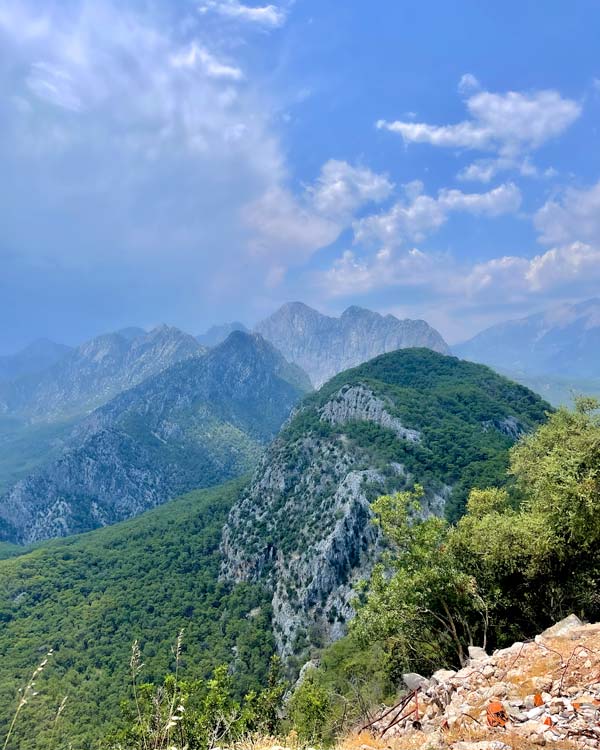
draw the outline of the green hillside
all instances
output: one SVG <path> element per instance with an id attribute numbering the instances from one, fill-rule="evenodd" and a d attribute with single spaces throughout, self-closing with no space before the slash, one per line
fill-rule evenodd
<path id="1" fill-rule="evenodd" d="M 502 486 L 507 483 L 508 451 L 517 439 L 544 421 L 550 406 L 534 393 L 485 367 L 423 349 L 407 349 L 385 354 L 333 378 L 318 391 L 307 396 L 263 457 L 262 468 L 232 511 L 224 537 L 225 569 L 234 581 L 263 579 L 272 592 L 274 632 L 281 652 L 302 662 L 312 650 L 341 636 L 352 613 L 353 584 L 366 577 L 381 551 L 380 536 L 371 521 L 370 503 L 381 494 L 405 490 L 418 483 L 424 486 L 423 510 L 455 519 L 463 513 L 468 492 L 474 487 Z"/>
<path id="2" fill-rule="evenodd" d="M 273 647 L 270 631 L 270 607 L 259 587 L 244 584 L 237 587 L 218 581 L 220 530 L 242 484 L 239 480 L 212 490 L 194 492 L 131 521 L 83 535 L 53 542 L 26 554 L 0 562 L 0 709 L 0 737 L 4 736 L 6 724 L 16 704 L 16 693 L 50 647 L 55 650 L 37 684 L 38 695 L 23 709 L 10 750 L 37 750 L 64 747 L 50 731 L 59 702 L 68 695 L 60 730 L 77 750 L 99 747 L 98 738 L 120 722 L 120 701 L 127 697 L 130 648 L 134 639 L 139 639 L 144 665 L 142 680 L 160 681 L 170 665 L 172 643 L 180 628 L 185 628 L 182 672 L 189 677 L 203 677 L 222 662 L 233 666 L 240 694 L 263 681 Z"/>

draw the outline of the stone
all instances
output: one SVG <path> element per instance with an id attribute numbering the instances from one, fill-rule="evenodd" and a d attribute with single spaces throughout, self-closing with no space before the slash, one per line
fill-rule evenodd
<path id="1" fill-rule="evenodd" d="M 452 745 L 453 750 L 511 750 L 510 746 L 501 741 L 496 740 L 494 741 L 461 741 L 457 742 Z"/>
<path id="2" fill-rule="evenodd" d="M 562 636 L 574 628 L 583 627 L 583 622 L 574 614 L 572 614 L 542 632 L 541 637 L 544 638 L 553 638 Z"/>
<path id="3" fill-rule="evenodd" d="M 440 669 L 435 672 L 431 677 L 431 681 L 437 684 L 445 683 L 455 676 L 457 673 L 453 670 Z"/>
<path id="4" fill-rule="evenodd" d="M 427 690 L 431 684 L 429 680 L 421 675 L 417 673 L 407 673 L 402 675 L 402 678 L 407 688 L 412 691 L 420 689 L 423 690 Z"/>
<path id="5" fill-rule="evenodd" d="M 469 659 L 472 661 L 477 661 L 488 657 L 487 652 L 483 648 L 475 646 L 469 646 L 468 651 Z"/>

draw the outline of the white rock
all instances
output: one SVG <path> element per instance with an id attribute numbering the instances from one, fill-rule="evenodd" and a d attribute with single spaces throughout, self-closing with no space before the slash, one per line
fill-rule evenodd
<path id="1" fill-rule="evenodd" d="M 469 646 L 468 651 L 469 659 L 472 661 L 477 661 L 488 657 L 487 652 L 483 648 L 475 646 Z"/>
<path id="2" fill-rule="evenodd" d="M 440 669 L 433 674 L 431 678 L 432 681 L 438 684 L 445 683 L 456 675 L 456 671 L 452 670 Z"/>
<path id="3" fill-rule="evenodd" d="M 541 633 L 542 638 L 552 638 L 562 636 L 574 628 L 582 627 L 583 623 L 575 614 L 571 614 L 551 627 Z"/>

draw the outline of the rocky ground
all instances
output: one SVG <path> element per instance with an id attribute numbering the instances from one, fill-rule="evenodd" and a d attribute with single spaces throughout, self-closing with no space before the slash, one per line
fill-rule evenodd
<path id="1" fill-rule="evenodd" d="M 404 675 L 408 692 L 397 705 L 381 711 L 374 722 L 362 730 L 349 744 L 363 749 L 389 747 L 395 750 L 410 750 L 418 748 L 465 750 L 501 750 L 522 749 L 549 745 L 555 748 L 600 748 L 600 623 L 584 625 L 576 616 L 571 615 L 529 642 L 518 643 L 489 655 L 481 648 L 471 648 L 469 664 L 459 671 L 440 670 L 428 679 L 415 674 Z"/>

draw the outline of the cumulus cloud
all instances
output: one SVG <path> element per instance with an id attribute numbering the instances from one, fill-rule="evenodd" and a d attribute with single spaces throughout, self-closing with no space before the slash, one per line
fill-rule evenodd
<path id="1" fill-rule="evenodd" d="M 286 13 L 283 9 L 271 4 L 263 6 L 251 6 L 245 5 L 235 0 L 208 0 L 199 7 L 199 12 L 204 13 L 212 12 L 224 17 L 232 19 L 256 24 L 265 27 L 270 27 L 275 28 L 284 24 L 286 17 Z"/>
<path id="2" fill-rule="evenodd" d="M 279 262 L 284 260 L 289 263 L 299 263 L 307 259 L 318 249 L 332 243 L 338 236 L 342 228 L 337 222 L 314 211 L 310 203 L 297 199 L 292 192 L 281 187 L 277 187 L 269 190 L 259 198 L 246 206 L 242 211 L 246 224 L 254 233 L 250 244 L 256 256 L 273 257 Z"/>
<path id="3" fill-rule="evenodd" d="M 540 242 L 551 245 L 558 244 L 564 244 L 579 241 L 588 241 L 600 248 L 600 181 L 588 189 L 581 189 L 569 188 L 559 197 L 548 201 L 535 213 L 534 222 L 536 227 L 540 234 Z"/>
<path id="4" fill-rule="evenodd" d="M 471 295 L 486 294 L 493 292 L 505 291 L 513 296 L 552 292 L 557 289 L 566 288 L 575 283 L 582 288 L 600 282 L 600 250 L 581 242 L 575 242 L 568 245 L 553 248 L 532 258 L 509 256 L 499 258 L 475 265 L 464 281 L 465 291 Z"/>
<path id="5" fill-rule="evenodd" d="M 520 168 L 527 163 L 527 154 L 563 133 L 581 114 L 581 107 L 578 102 L 563 97 L 556 90 L 543 90 L 530 93 L 510 91 L 502 94 L 485 91 L 476 91 L 466 98 L 466 105 L 470 118 L 455 124 L 435 125 L 422 122 L 381 120 L 377 122 L 377 127 L 400 135 L 406 144 L 424 143 L 437 147 L 491 152 L 496 155 L 494 159 L 481 160 L 461 173 L 462 178 L 487 181 L 500 171 L 505 169 Z M 476 85 L 476 78 L 467 76 L 462 77 L 460 87 L 461 93 L 466 93 Z"/>
<path id="6" fill-rule="evenodd" d="M 434 275 L 441 271 L 441 260 L 414 248 L 401 253 L 389 248 L 383 248 L 372 256 L 362 257 L 353 251 L 347 250 L 335 261 L 330 268 L 316 275 L 317 286 L 331 297 L 359 295 L 390 287 L 412 287 L 432 284 Z"/>
<path id="7" fill-rule="evenodd" d="M 387 247 L 399 245 L 406 241 L 419 242 L 442 226 L 452 212 L 462 212 L 480 216 L 496 217 L 500 215 L 517 211 L 521 203 L 521 193 L 517 186 L 512 183 L 506 183 L 484 193 L 465 193 L 456 189 L 442 189 L 436 198 L 423 194 L 423 184 L 417 181 L 405 186 L 406 200 L 397 202 L 389 211 L 364 218 L 354 224 L 355 242 L 377 242 Z"/>
<path id="8" fill-rule="evenodd" d="M 335 160 L 329 160 L 323 167 L 314 185 L 308 187 L 307 192 L 316 211 L 321 214 L 333 216 L 346 217 L 352 216 L 355 211 L 363 205 L 370 202 L 380 202 L 390 195 L 394 187 L 386 175 L 378 174 L 365 167 L 355 167 L 343 161 Z"/>
<path id="9" fill-rule="evenodd" d="M 313 183 L 305 186 L 300 195 L 294 195 L 290 190 L 279 187 L 269 191 L 245 208 L 244 215 L 247 224 L 255 233 L 252 243 L 255 252 L 261 256 L 277 255 L 280 259 L 286 255 L 289 262 L 296 264 L 310 256 L 317 250 L 334 242 L 343 230 L 350 225 L 357 211 L 367 204 L 381 202 L 389 196 L 394 187 L 386 175 L 378 174 L 365 167 L 352 165 L 344 161 L 328 160 Z"/>
<path id="10" fill-rule="evenodd" d="M 535 298 L 565 292 L 575 287 L 584 293 L 587 289 L 591 294 L 600 282 L 600 250 L 581 242 L 554 248 L 530 258 L 523 256 L 503 256 L 470 266 L 448 255 L 423 252 L 415 247 L 407 251 L 396 248 L 384 248 L 373 254 L 365 255 L 348 249 L 326 270 L 316 275 L 317 285 L 332 297 L 365 294 L 390 287 L 399 289 L 418 287 L 440 300 L 452 301 L 456 305 L 501 304 L 529 303 Z"/>

